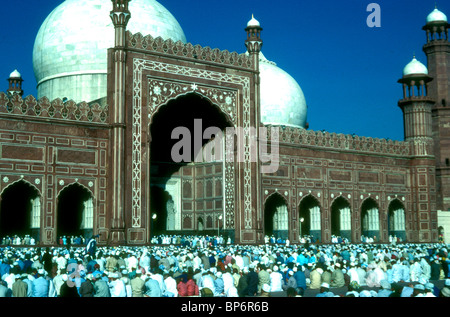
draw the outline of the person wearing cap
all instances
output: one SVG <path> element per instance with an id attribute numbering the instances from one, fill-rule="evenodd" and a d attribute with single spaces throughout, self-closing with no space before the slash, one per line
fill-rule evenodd
<path id="1" fill-rule="evenodd" d="M 32 297 L 48 297 L 49 293 L 49 286 L 50 288 L 49 282 L 45 277 L 45 270 L 42 268 L 37 271 L 38 276 L 33 282 L 33 293 Z"/>
<path id="2" fill-rule="evenodd" d="M 380 288 L 379 292 L 378 290 L 377 297 L 390 297 L 390 296 L 392 293 L 391 285 L 388 280 L 384 279 L 380 281 L 381 290 Z"/>
<path id="3" fill-rule="evenodd" d="M 97 273 L 93 275 L 94 283 L 94 297 L 111 297 L 110 289 L 108 284 L 102 277 L 103 274 L 99 273 Z"/>
<path id="4" fill-rule="evenodd" d="M 144 288 L 145 283 L 143 279 L 142 278 L 142 271 L 140 270 L 136 270 L 136 273 L 134 278 L 130 280 L 131 292 L 131 297 L 143 297 L 144 292 L 145 290 L 145 286 Z"/>
<path id="5" fill-rule="evenodd" d="M 411 296 L 412 297 L 424 297 L 425 290 L 425 286 L 422 284 L 416 284 L 413 288 L 413 292 Z"/>
<path id="6" fill-rule="evenodd" d="M 145 290 L 144 297 L 162 297 L 162 289 L 161 291 L 160 285 L 156 279 L 151 278 L 152 273 L 148 272 L 147 273 L 147 277 L 148 277 L 145 282 Z"/>
<path id="7" fill-rule="evenodd" d="M 110 273 L 109 278 L 110 280 L 109 285 L 111 296 L 112 297 L 126 297 L 126 289 L 125 285 L 121 279 L 119 278 L 119 274 L 117 273 Z"/>
<path id="8" fill-rule="evenodd" d="M 15 297 L 27 297 L 28 291 L 28 285 L 27 283 L 23 281 L 26 277 L 26 274 L 17 274 L 15 278 L 15 281 L 12 286 L 12 296 Z"/>
<path id="9" fill-rule="evenodd" d="M 65 274 L 64 273 L 62 277 L 64 282 L 61 286 L 59 298 L 60 297 L 69 298 L 76 298 L 80 297 L 80 296 L 77 289 L 73 279 L 69 275 Z"/>
<path id="10" fill-rule="evenodd" d="M 342 270 L 342 266 L 340 262 L 336 262 L 334 265 L 334 269 L 332 273 L 331 281 L 330 286 L 332 288 L 337 288 L 344 287 L 345 285 L 345 278 L 344 274 Z"/>
<path id="11" fill-rule="evenodd" d="M 81 285 L 79 289 L 79 293 L 81 297 L 93 297 L 95 292 L 93 282 L 93 278 L 92 274 L 87 274 L 86 277 L 85 281 L 81 283 Z"/>
<path id="12" fill-rule="evenodd" d="M 444 287 L 440 290 L 438 297 L 450 297 L 450 279 L 447 278 L 444 283 Z"/>
<path id="13" fill-rule="evenodd" d="M 261 295 L 260 293 L 259 297 L 270 297 L 271 289 L 270 285 L 268 284 L 263 284 L 261 288 Z"/>
<path id="14" fill-rule="evenodd" d="M 259 269 L 258 274 L 258 293 L 260 293 L 264 284 L 269 284 L 270 286 L 270 275 L 267 271 L 266 265 L 262 263 L 259 263 L 258 265 Z"/>
<path id="15" fill-rule="evenodd" d="M 319 292 L 316 296 L 317 297 L 333 297 L 334 295 L 333 293 L 329 291 L 330 287 L 331 286 L 327 283 L 321 283 L 320 287 Z"/>

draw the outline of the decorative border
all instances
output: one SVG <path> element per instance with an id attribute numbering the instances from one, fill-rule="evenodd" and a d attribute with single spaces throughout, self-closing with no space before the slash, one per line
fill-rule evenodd
<path id="1" fill-rule="evenodd" d="M 251 174 L 250 131 L 250 107 L 251 103 L 250 96 L 250 78 L 232 74 L 222 73 L 178 65 L 169 64 L 137 58 L 133 58 L 133 66 L 132 133 L 132 219 L 133 228 L 141 225 L 142 189 L 142 147 L 141 143 L 142 137 L 143 108 L 142 99 L 143 94 L 142 79 L 142 74 L 144 70 L 199 79 L 237 84 L 243 88 L 238 92 L 230 90 L 209 87 L 193 82 L 188 83 L 168 82 L 163 80 L 149 79 L 149 95 L 148 114 L 150 118 L 159 107 L 169 100 L 184 94 L 195 92 L 209 99 L 220 107 L 236 126 L 238 119 L 239 101 L 240 91 L 242 91 L 243 128 L 245 137 L 244 152 L 244 216 L 245 228 L 249 229 L 252 225 L 251 208 L 252 201 L 251 192 Z M 234 207 L 236 170 L 233 162 L 225 162 L 225 213 L 227 227 L 234 227 L 234 220 L 235 212 Z"/>

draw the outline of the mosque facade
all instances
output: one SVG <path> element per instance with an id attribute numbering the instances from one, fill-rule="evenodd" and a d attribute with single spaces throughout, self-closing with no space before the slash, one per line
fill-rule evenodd
<path id="1" fill-rule="evenodd" d="M 424 27 L 427 37 L 424 47 L 428 67 L 414 58 L 405 68 L 399 82 L 404 94 L 398 105 L 403 110 L 405 141 L 396 141 L 308 130 L 306 99 L 297 81 L 261 53 L 263 33 L 259 22 L 253 17 L 245 27 L 247 52 L 239 54 L 188 43 L 178 21 L 155 0 L 66 0 L 47 17 L 37 35 L 33 54 L 34 68 L 38 86 L 38 96 L 23 96 L 21 74 L 15 70 L 9 77 L 9 89 L 0 95 L 0 235 L 29 234 L 45 245 L 56 244 L 64 235 L 99 235 L 98 242 L 104 245 L 124 244 L 141 245 L 150 243 L 152 236 L 159 233 L 190 234 L 225 234 L 238 244 L 260 244 L 268 234 L 297 243 L 303 235 L 313 236 L 318 242 L 331 243 L 333 235 L 344 237 L 353 242 L 361 242 L 368 236 L 378 242 L 389 242 L 393 237 L 410 242 L 437 242 L 440 235 L 450 234 L 450 180 L 449 113 L 450 49 L 447 17 L 437 9 L 430 14 Z M 82 28 L 75 28 L 67 14 L 83 17 Z"/>

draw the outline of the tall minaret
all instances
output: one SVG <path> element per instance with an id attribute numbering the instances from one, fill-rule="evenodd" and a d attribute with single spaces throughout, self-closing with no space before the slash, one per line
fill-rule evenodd
<path id="1" fill-rule="evenodd" d="M 403 98 L 397 103 L 403 112 L 405 141 L 410 144 L 411 154 L 411 159 L 410 163 L 411 169 L 411 176 L 409 180 L 411 195 L 411 199 L 407 208 L 408 212 L 408 231 L 410 235 L 406 238 L 411 241 L 428 242 L 437 241 L 437 214 L 435 200 L 435 169 L 434 146 L 432 135 L 432 109 L 435 103 L 433 99 L 428 96 L 428 84 L 433 80 L 428 74 L 427 68 L 414 57 L 413 60 L 403 69 L 403 76 L 399 81 L 403 86 Z"/>
<path id="2" fill-rule="evenodd" d="M 125 83 L 126 53 L 125 49 L 126 37 L 126 28 L 131 16 L 128 7 L 130 0 L 112 0 L 113 8 L 110 14 L 111 19 L 114 25 L 115 33 L 115 43 L 112 54 L 113 54 L 112 71 L 114 75 L 113 99 L 111 107 L 110 120 L 112 126 L 110 144 L 111 156 L 109 198 L 110 205 L 111 233 L 110 238 L 112 244 L 122 244 L 125 240 L 125 186 L 126 166 L 125 161 L 126 157 L 125 152 L 125 132 L 126 128 L 125 117 L 126 112 L 125 87 Z"/>
<path id="3" fill-rule="evenodd" d="M 427 41 L 423 48 L 428 60 L 428 65 L 429 75 L 434 79 L 429 85 L 429 96 L 434 99 L 436 103 L 432 111 L 434 150 L 436 161 L 437 204 L 437 209 L 446 211 L 450 209 L 450 108 L 450 45 L 448 33 L 449 25 L 447 16 L 436 8 L 428 15 L 426 24 L 422 29 L 426 31 Z"/>

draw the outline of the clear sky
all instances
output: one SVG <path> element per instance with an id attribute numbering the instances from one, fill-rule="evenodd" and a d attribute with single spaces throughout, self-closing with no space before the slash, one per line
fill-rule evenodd
<path id="1" fill-rule="evenodd" d="M 179 21 L 189 42 L 230 51 L 245 52 L 245 28 L 252 15 L 262 24 L 263 54 L 295 78 L 303 89 L 308 106 L 308 120 L 310 129 L 363 136 L 403 140 L 403 124 L 402 113 L 396 104 L 402 96 L 402 88 L 397 82 L 405 65 L 410 62 L 415 54 L 418 60 L 426 64 L 426 58 L 422 50 L 426 37 L 422 28 L 425 24 L 427 16 L 436 6 L 450 18 L 450 1 L 446 0 L 324 0 L 320 1 L 292 0 L 271 1 L 267 0 L 222 1 L 214 0 L 159 0 Z M 2 18 L 0 22 L 0 41 L 1 45 L 0 74 L 5 80 L 0 90 L 6 91 L 8 75 L 17 68 L 24 79 L 25 95 L 37 95 L 32 63 L 32 53 L 35 37 L 46 16 L 64 0 L 22 0 L 2 2 Z M 381 9 L 381 27 L 370 28 L 365 21 L 371 13 L 366 9 L 370 3 L 378 3 Z"/>

